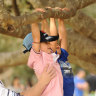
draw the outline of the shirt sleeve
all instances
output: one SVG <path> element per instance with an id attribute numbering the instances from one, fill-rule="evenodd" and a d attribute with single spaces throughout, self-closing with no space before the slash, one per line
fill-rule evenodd
<path id="1" fill-rule="evenodd" d="M 29 56 L 27 65 L 31 68 L 33 68 L 34 64 L 34 62 L 38 60 L 40 58 L 41 54 L 41 52 L 36 53 L 38 52 L 36 52 L 32 49 L 31 48 L 30 55 Z"/>
<path id="2" fill-rule="evenodd" d="M 69 55 L 67 51 L 65 49 L 61 48 L 61 54 L 58 60 L 58 62 L 63 61 L 64 62 L 68 61 L 68 55 Z"/>

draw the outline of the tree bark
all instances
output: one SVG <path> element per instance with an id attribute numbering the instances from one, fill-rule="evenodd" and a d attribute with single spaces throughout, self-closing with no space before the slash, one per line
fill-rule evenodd
<path id="1" fill-rule="evenodd" d="M 96 74 L 96 62 L 95 64 L 88 61 L 83 60 L 74 55 L 70 55 L 69 58 L 69 62 L 75 65 L 77 65 L 89 72 L 95 74 Z"/>
<path id="2" fill-rule="evenodd" d="M 77 0 L 65 0 L 65 4 L 68 9 L 69 7 L 69 11 L 63 10 L 65 11 L 60 11 L 60 9 L 56 10 L 58 9 L 52 8 L 52 10 L 48 9 L 50 8 L 45 8 L 45 12 L 43 13 L 35 11 L 32 12 L 32 14 L 27 14 L 20 16 L 11 16 L 4 11 L 5 10 L 4 6 L 2 2 L 2 0 L 1 1 L 0 6 L 2 6 L 3 10 L 1 8 L 2 12 L 1 13 L 3 17 L 3 19 L 0 17 L 1 20 L 3 20 L 3 24 L 2 22 L 1 25 L 4 29 L 8 30 L 9 28 L 11 32 L 12 30 L 13 32 L 13 28 L 15 30 L 16 28 L 24 25 L 30 24 L 34 22 L 39 22 L 44 19 L 52 17 L 59 18 L 67 19 L 74 16 L 76 14 L 77 10 L 85 7 L 96 2 L 96 0 L 87 0 L 87 2 L 84 0 L 82 0 L 82 2 L 79 0 L 78 1 L 77 3 Z M 6 17 L 5 15 L 6 13 Z"/>
<path id="3" fill-rule="evenodd" d="M 10 52 L 0 53 L 0 68 L 5 68 L 9 66 L 9 67 L 15 65 L 27 64 L 28 54 L 23 54 L 23 52 L 21 49 L 20 51 L 14 52 Z"/>
<path id="4" fill-rule="evenodd" d="M 83 13 L 84 12 L 78 11 L 76 15 L 70 19 L 63 20 L 66 21 L 64 22 L 70 25 L 75 31 L 76 29 L 76 32 L 80 32 L 78 33 L 82 34 L 87 37 L 91 39 L 96 40 L 96 31 L 95 33 L 96 28 L 96 24 L 95 20 Z M 29 25 L 25 26 L 21 26 L 20 28 L 18 28 L 14 31 L 13 32 L 5 30 L 2 28 L 0 28 L 0 33 L 7 35 L 13 36 L 19 38 L 24 38 L 27 33 L 31 32 L 30 27 Z"/>
<path id="5" fill-rule="evenodd" d="M 15 13 L 15 16 L 20 16 L 20 13 L 16 0 L 12 0 L 13 9 Z"/>
<path id="6" fill-rule="evenodd" d="M 75 31 L 76 29 L 76 32 L 80 32 L 78 33 L 82 34 L 87 37 L 91 39 L 96 40 L 96 20 L 91 18 L 92 17 L 87 16 L 86 14 L 81 11 L 78 11 L 75 16 L 70 19 L 65 20 L 65 22 L 71 26 Z M 88 0 L 86 0 L 86 1 L 87 1 Z"/>
<path id="7" fill-rule="evenodd" d="M 95 48 L 96 42 L 88 38 L 83 36 L 84 35 L 79 35 L 79 34 L 72 30 L 68 30 L 67 32 L 68 36 L 68 41 L 69 47 L 68 45 L 69 51 L 69 53 L 74 55 L 81 59 L 85 60 L 83 61 L 88 61 L 94 64 L 96 64 L 96 46 Z"/>
<path id="8" fill-rule="evenodd" d="M 31 29 L 30 25 L 26 25 L 28 26 L 22 26 L 18 28 L 13 31 L 10 31 L 10 28 L 9 31 L 6 30 L 0 27 L 0 33 L 6 35 L 15 37 L 20 38 L 24 38 L 30 31 L 31 33 Z"/>

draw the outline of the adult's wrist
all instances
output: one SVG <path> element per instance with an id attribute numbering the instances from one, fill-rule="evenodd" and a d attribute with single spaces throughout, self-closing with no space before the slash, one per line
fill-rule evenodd
<path id="1" fill-rule="evenodd" d="M 41 80 L 39 80 L 38 83 L 37 83 L 40 88 L 40 89 L 44 90 L 46 88 L 47 84 L 48 83 L 46 83 Z"/>

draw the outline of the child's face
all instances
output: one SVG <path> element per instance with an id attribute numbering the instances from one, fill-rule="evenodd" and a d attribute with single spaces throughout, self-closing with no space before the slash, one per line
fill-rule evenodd
<path id="1" fill-rule="evenodd" d="M 46 43 L 41 43 L 41 50 L 49 54 L 53 53 L 55 51 L 52 50 L 50 42 Z M 57 44 L 56 50 L 58 54 L 61 54 L 60 46 L 58 45 Z"/>
<path id="2" fill-rule="evenodd" d="M 41 43 L 41 50 L 49 54 L 52 53 L 53 53 L 53 52 L 51 48 L 50 43 Z"/>

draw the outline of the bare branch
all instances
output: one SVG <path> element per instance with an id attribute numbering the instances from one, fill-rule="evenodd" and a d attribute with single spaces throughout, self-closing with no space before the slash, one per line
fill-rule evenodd
<path id="1" fill-rule="evenodd" d="M 28 60 L 27 56 L 28 58 L 28 54 L 26 54 L 24 55 L 22 51 L 23 50 L 21 50 L 16 52 L 13 52 L 9 53 L 11 52 L 0 53 L 0 68 L 4 68 L 6 65 L 9 66 L 18 65 L 16 64 L 20 65 L 23 64 L 27 64 L 27 58 Z M 6 54 L 6 55 L 5 56 L 5 54 Z"/>
<path id="2" fill-rule="evenodd" d="M 7 14 L 7 16 L 3 15 L 3 19 L 0 20 L 3 20 L 3 24 L 1 24 L 3 28 L 7 30 L 10 29 L 10 25 L 12 30 L 13 28 L 15 31 L 15 28 L 25 25 L 30 24 L 34 22 L 39 22 L 44 19 L 52 17 L 56 18 L 60 18 L 67 19 L 75 15 L 78 9 L 80 9 L 96 2 L 96 0 L 91 0 L 91 3 L 90 0 L 87 1 L 87 2 L 83 0 L 82 1 L 82 2 L 79 0 L 80 1 L 76 0 L 66 0 L 65 4 L 67 8 L 69 8 L 70 11 L 65 11 L 67 10 L 62 11 L 58 9 L 58 10 L 53 8 L 52 10 L 51 10 L 47 8 L 45 8 L 45 12 L 43 13 L 35 11 L 32 12 L 32 14 L 26 14 L 22 16 L 18 16 L 16 17 L 12 16 L 8 16 Z M 87 3 L 82 3 L 83 1 Z"/>
<path id="3" fill-rule="evenodd" d="M 96 49 L 95 45 L 96 47 L 96 42 L 88 38 L 83 36 L 84 35 L 79 35 L 81 34 L 77 33 L 73 30 L 67 30 L 68 37 L 68 41 L 69 47 L 68 45 L 69 51 L 69 53 L 74 55 L 85 61 L 88 61 L 94 64 L 96 63 L 96 55 L 95 57 L 96 53 Z"/>
<path id="4" fill-rule="evenodd" d="M 65 22 L 71 26 L 73 28 L 75 28 L 73 29 L 77 31 L 75 32 L 79 32 L 81 34 L 85 35 L 85 36 L 94 40 L 96 40 L 96 24 L 95 20 L 88 16 L 84 13 L 80 11 L 78 11 L 76 15 L 70 19 L 65 20 Z M 88 0 L 86 0 L 86 1 L 87 1 Z"/>
<path id="5" fill-rule="evenodd" d="M 67 31 L 68 35 L 68 41 L 69 45 L 68 48 L 69 46 L 69 51 L 70 53 L 75 55 L 82 59 L 86 60 L 89 59 L 91 63 L 92 61 L 94 64 L 96 57 L 95 58 L 96 50 L 96 46 L 95 48 L 96 42 L 88 38 L 83 36 L 76 32 L 72 30 L 67 30 L 68 32 Z M 16 37 L 23 38 L 30 32 L 31 32 L 30 26 L 28 29 L 28 27 L 24 27 L 20 29 L 15 30 L 17 31 L 12 32 L 8 31 L 11 33 L 6 33 L 8 32 L 3 30 L 2 33 L 5 34 L 10 35 Z M 82 51 L 82 52 L 79 51 L 83 50 Z"/>
<path id="6" fill-rule="evenodd" d="M 96 62 L 95 64 L 88 61 L 85 61 L 81 59 L 74 55 L 70 55 L 69 58 L 70 63 L 75 64 L 73 65 L 77 65 L 91 73 L 92 73 L 96 74 Z"/>
<path id="7" fill-rule="evenodd" d="M 96 0 L 80 0 L 76 1 L 78 0 L 75 1 L 79 2 L 78 1 L 80 2 L 81 1 L 80 6 L 80 8 L 83 8 L 89 5 L 90 4 L 96 3 Z"/>
<path id="8" fill-rule="evenodd" d="M 0 28 L 0 33 L 6 35 L 7 35 L 19 38 L 24 38 L 30 31 L 31 33 L 31 30 L 30 25 L 26 25 L 28 26 L 22 26 L 16 29 L 14 30 L 16 31 L 12 30 L 14 31 L 10 31 L 10 28 L 8 31 L 2 28 Z"/>
<path id="9" fill-rule="evenodd" d="M 15 16 L 20 16 L 20 12 L 18 6 L 17 7 L 17 2 L 16 1 L 18 0 L 12 0 L 12 3 L 15 14 Z"/>

